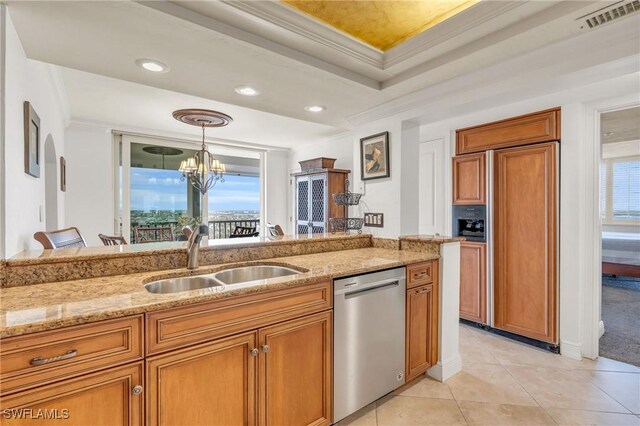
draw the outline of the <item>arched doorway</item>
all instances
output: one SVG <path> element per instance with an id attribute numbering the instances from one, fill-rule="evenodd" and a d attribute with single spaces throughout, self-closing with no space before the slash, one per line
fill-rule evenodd
<path id="1" fill-rule="evenodd" d="M 45 168 L 45 208 L 46 230 L 54 230 L 59 228 L 58 223 L 58 167 L 54 141 L 50 133 L 46 138 L 44 146 Z"/>

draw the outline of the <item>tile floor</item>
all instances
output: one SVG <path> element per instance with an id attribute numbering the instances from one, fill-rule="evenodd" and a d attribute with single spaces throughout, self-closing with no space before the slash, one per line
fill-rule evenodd
<path id="1" fill-rule="evenodd" d="M 557 425 L 640 425 L 640 368 L 604 358 L 578 361 L 569 359 L 461 324 L 460 329 L 460 350 L 463 362 L 463 370 L 443 384 L 425 376 L 373 403 L 338 423 L 339 426 L 436 425 Z"/>

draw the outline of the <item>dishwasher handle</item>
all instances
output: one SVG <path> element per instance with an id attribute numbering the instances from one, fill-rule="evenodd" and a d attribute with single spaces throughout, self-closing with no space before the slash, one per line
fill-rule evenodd
<path id="1" fill-rule="evenodd" d="M 400 285 L 400 280 L 396 279 L 394 280 L 371 283 L 361 287 L 355 288 L 346 288 L 335 292 L 335 295 L 339 295 L 344 294 L 345 298 L 349 298 L 356 297 L 361 295 L 372 291 L 390 287 L 396 287 Z"/>

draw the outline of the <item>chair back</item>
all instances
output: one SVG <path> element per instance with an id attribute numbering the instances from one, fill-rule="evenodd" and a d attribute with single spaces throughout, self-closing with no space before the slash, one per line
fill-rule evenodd
<path id="1" fill-rule="evenodd" d="M 161 226 L 159 227 L 135 227 L 134 230 L 135 243 L 163 242 L 164 241 L 174 241 L 173 228 L 172 226 Z"/>
<path id="2" fill-rule="evenodd" d="M 271 237 L 276 237 L 285 235 L 280 225 L 275 224 L 277 225 L 269 224 L 269 223 L 266 225 L 267 231 Z"/>
<path id="3" fill-rule="evenodd" d="M 123 245 L 127 245 L 127 243 L 124 237 L 120 236 L 109 236 L 102 234 L 98 234 L 99 237 L 105 246 Z"/>
<path id="4" fill-rule="evenodd" d="M 43 231 L 36 232 L 34 235 L 34 239 L 40 243 L 41 243 L 44 249 L 57 249 L 64 248 L 87 247 L 86 242 L 77 227 L 72 227 L 60 230 L 43 232 Z"/>

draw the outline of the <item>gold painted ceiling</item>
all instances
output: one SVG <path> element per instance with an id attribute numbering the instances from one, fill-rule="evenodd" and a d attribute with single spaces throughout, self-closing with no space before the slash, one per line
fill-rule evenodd
<path id="1" fill-rule="evenodd" d="M 415 1 L 393 0 L 382 1 L 298 0 L 282 0 L 282 2 L 307 14 L 372 46 L 385 51 L 415 36 L 475 4 L 481 0 L 429 0 Z"/>

